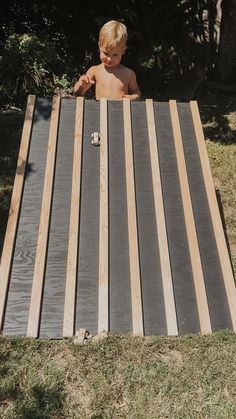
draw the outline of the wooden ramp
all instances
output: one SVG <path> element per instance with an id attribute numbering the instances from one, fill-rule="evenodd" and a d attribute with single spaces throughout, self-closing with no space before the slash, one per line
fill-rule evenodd
<path id="1" fill-rule="evenodd" d="M 0 322 L 3 335 L 22 335 L 44 338 L 57 338 L 74 335 L 79 328 L 86 328 L 92 335 L 107 330 L 119 333 L 132 333 L 138 335 L 172 335 L 194 333 L 206 333 L 225 328 L 236 330 L 236 289 L 216 198 L 198 110 L 197 103 L 155 102 L 148 100 L 142 102 L 72 99 L 56 97 L 52 99 L 29 96 L 0 270 Z M 94 143 L 100 141 L 99 147 L 91 143 L 92 133 Z"/>

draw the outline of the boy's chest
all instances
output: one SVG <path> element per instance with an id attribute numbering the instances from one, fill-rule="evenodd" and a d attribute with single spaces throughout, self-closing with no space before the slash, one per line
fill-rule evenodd
<path id="1" fill-rule="evenodd" d="M 103 87 L 102 86 L 110 88 L 124 89 L 127 85 L 128 84 L 125 76 L 122 71 L 118 72 L 106 72 L 106 73 L 102 71 L 103 72 L 99 72 L 96 76 L 96 83 L 100 85 L 99 86 Z"/>

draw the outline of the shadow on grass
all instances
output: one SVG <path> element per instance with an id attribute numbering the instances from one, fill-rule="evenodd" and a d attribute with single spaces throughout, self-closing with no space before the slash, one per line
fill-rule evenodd
<path id="1" fill-rule="evenodd" d="M 37 383 L 30 386 L 27 382 L 27 377 L 24 377 L 24 381 L 26 385 L 25 389 L 22 388 L 22 384 L 19 380 L 6 387 L 4 391 L 0 391 L 0 404 L 8 406 L 11 406 L 11 413 L 14 417 L 28 419 L 48 419 L 54 417 L 63 417 L 62 413 L 65 400 L 62 384 L 56 382 L 52 385 Z"/>
<path id="2" fill-rule="evenodd" d="M 23 340 L 19 339 L 11 339 L 1 342 L 0 353 L 0 412 L 5 414 L 9 417 L 29 419 L 35 419 L 64 418 L 63 411 L 65 403 L 65 374 L 60 370 L 60 366 L 54 366 L 46 359 L 40 356 L 41 350 L 43 343 L 35 341 Z"/>
<path id="3" fill-rule="evenodd" d="M 222 224 L 225 238 L 226 244 L 227 247 L 230 260 L 231 267 L 234 274 L 235 275 L 236 273 L 234 269 L 234 267 L 232 259 L 230 245 L 227 233 L 227 228 L 224 214 L 224 210 L 221 198 L 221 196 L 220 192 L 217 188 L 215 191 L 219 210 Z"/>
<path id="4" fill-rule="evenodd" d="M 0 228 L 0 254 L 1 254 L 5 232 L 9 209 L 12 190 L 15 174 L 18 155 L 24 118 L 24 112 L 15 112 L 10 114 L 6 113 L 0 114 L 0 185 L 0 221 L 1 219 Z"/>
<path id="5" fill-rule="evenodd" d="M 225 144 L 235 144 L 236 142 L 236 95 L 224 94 L 217 93 L 219 95 L 210 95 L 204 100 L 199 99 L 198 104 L 205 137 L 211 141 L 220 143 Z M 232 128 L 228 117 L 226 117 L 230 114 L 235 128 Z M 231 115 L 235 112 L 235 116 Z"/>

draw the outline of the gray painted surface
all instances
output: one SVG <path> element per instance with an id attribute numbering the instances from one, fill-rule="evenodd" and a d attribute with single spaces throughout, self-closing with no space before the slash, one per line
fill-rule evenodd
<path id="1" fill-rule="evenodd" d="M 43 186 L 47 149 L 51 110 L 51 100 L 47 99 L 37 99 L 28 161 L 24 188 L 24 192 L 13 260 L 11 278 L 10 282 L 3 333 L 7 335 L 25 335 L 26 331 L 32 284 L 39 223 Z"/>
<path id="2" fill-rule="evenodd" d="M 81 214 L 78 260 L 78 277 L 77 296 L 76 319 L 76 330 L 82 327 L 87 329 L 93 335 L 97 333 L 98 311 L 98 279 L 99 257 L 99 175 L 100 166 L 99 153 L 99 147 L 91 145 L 91 133 L 100 131 L 100 113 L 99 102 L 87 100 L 85 104 L 83 139 L 82 183 L 81 200 Z"/>
<path id="3" fill-rule="evenodd" d="M 217 330 L 232 327 L 224 285 L 220 262 L 218 256 L 215 238 L 207 198 L 198 150 L 196 140 L 191 114 L 190 105 L 186 103 L 178 104 L 178 110 L 185 155 L 189 183 L 192 203 L 200 253 L 205 282 L 207 297 L 212 325 L 212 330 Z"/>
<path id="4" fill-rule="evenodd" d="M 125 167 L 124 133 L 123 120 L 123 111 L 122 102 L 110 101 L 108 114 L 109 116 L 108 124 L 109 134 L 109 238 L 110 260 L 110 329 L 117 332 L 126 333 L 132 331 L 131 293 L 130 284 L 130 273 L 129 258 L 128 235 L 127 207 Z"/>
<path id="5" fill-rule="evenodd" d="M 145 103 L 141 102 L 136 102 L 132 104 L 132 126 L 134 154 L 135 180 L 137 209 L 140 261 L 143 302 L 144 324 L 145 334 L 150 335 L 167 334 L 163 290 L 158 242 L 152 179 L 147 123 L 145 108 Z"/>
<path id="6" fill-rule="evenodd" d="M 15 246 L 3 333 L 10 336 L 26 334 L 43 188 L 52 100 L 37 98 L 21 211 Z M 61 338 L 62 334 L 69 224 L 75 115 L 75 99 L 62 99 L 52 205 L 40 328 L 40 338 Z M 91 146 L 91 133 L 100 131 L 100 102 L 85 99 L 83 135 L 81 200 L 79 234 L 75 324 L 75 331 L 84 326 L 93 336 L 98 330 L 98 280 L 99 258 L 99 187 L 100 156 L 99 147 Z M 132 332 L 132 320 L 126 188 L 123 114 L 122 101 L 108 101 L 109 183 L 109 297 L 109 314 L 110 330 L 119 333 Z M 144 327 L 146 335 L 167 334 L 155 213 L 145 102 L 131 103 L 136 201 Z M 169 108 L 169 103 L 154 104 L 166 223 L 178 323 L 180 333 L 195 333 L 200 331 L 181 195 Z M 192 202 L 212 324 L 214 330 L 232 326 L 214 237 L 189 106 L 189 104 L 178 104 L 179 115 Z"/>
<path id="7" fill-rule="evenodd" d="M 41 338 L 58 338 L 62 336 L 66 274 L 69 224 L 72 174 L 75 118 L 75 101 L 62 99 L 61 104 L 56 163 L 53 193 L 53 200 L 51 214 L 51 218 L 45 275 L 40 334 Z"/>
<path id="8" fill-rule="evenodd" d="M 159 149 L 161 173 L 167 229 L 172 271 L 178 323 L 180 333 L 184 333 L 199 332 L 199 326 L 192 272 L 189 251 L 187 241 L 187 236 L 182 203 L 179 180 L 172 128 L 168 103 L 155 103 L 155 113 L 158 145 Z"/>

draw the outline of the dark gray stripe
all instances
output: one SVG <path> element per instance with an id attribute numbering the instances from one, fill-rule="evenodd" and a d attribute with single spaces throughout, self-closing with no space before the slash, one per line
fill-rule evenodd
<path id="1" fill-rule="evenodd" d="M 160 163 L 162 184 L 163 188 L 164 204 L 167 226 L 167 230 L 173 279 L 174 290 L 179 331 L 181 333 L 191 333 L 198 332 L 200 329 L 197 310 L 192 271 L 188 245 L 186 229 L 180 188 L 178 171 L 174 143 L 169 107 L 169 103 L 154 103 L 157 131 L 158 145 L 160 156 Z"/>
<path id="2" fill-rule="evenodd" d="M 109 226 L 110 272 L 110 328 L 112 331 L 125 333 L 132 332 L 131 288 L 130 281 L 129 251 L 128 240 L 127 202 L 126 187 L 125 162 L 124 137 L 123 110 L 122 102 L 112 101 L 108 101 L 108 112 L 109 118 L 108 122 L 109 132 L 109 215 L 110 219 Z"/>
<path id="3" fill-rule="evenodd" d="M 45 276 L 43 300 L 40 329 L 40 337 L 45 338 L 58 338 L 62 336 L 64 305 L 68 241 L 70 210 L 72 173 L 75 119 L 75 100 L 68 100 L 62 99 L 61 105 L 57 152 L 55 174 L 53 196 L 53 202 L 51 214 L 51 219 Z"/>
<path id="4" fill-rule="evenodd" d="M 198 240 L 205 282 L 206 289 L 211 321 L 213 330 L 217 330 L 227 328 L 232 328 L 231 318 L 229 312 L 222 274 L 210 213 L 204 182 L 198 150 L 191 112 L 189 104 L 178 104 L 178 109 L 181 129 L 184 147 L 187 170 L 193 208 Z"/>
<path id="5" fill-rule="evenodd" d="M 91 133 L 100 131 L 100 103 L 92 100 L 85 101 L 84 118 L 83 142 L 82 180 L 81 201 L 80 235 L 78 259 L 78 279 L 77 296 L 76 319 L 76 330 L 82 327 L 87 329 L 91 334 L 96 334 L 98 327 L 98 280 L 99 258 L 99 200 L 100 190 L 99 192 L 100 162 L 99 147 L 91 145 Z"/>
<path id="6" fill-rule="evenodd" d="M 4 334 L 9 335 L 26 335 L 27 321 L 30 301 L 36 250 L 38 235 L 38 231 L 45 170 L 51 110 L 51 99 L 46 99 L 38 98 L 36 102 L 36 107 L 32 132 L 30 149 L 26 173 L 23 198 L 12 266 L 12 270 L 4 325 Z"/>
<path id="7" fill-rule="evenodd" d="M 151 335 L 166 334 L 167 332 L 162 282 L 159 251 L 158 244 L 156 220 L 154 199 L 152 177 L 146 113 L 146 107 L 145 102 L 132 102 L 132 122 L 133 142 L 134 156 L 135 178 L 137 208 L 138 228 L 142 292 L 143 300 L 144 330 L 146 335 Z"/>

